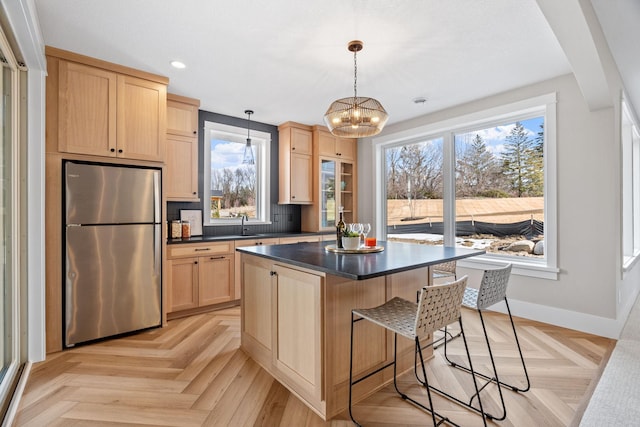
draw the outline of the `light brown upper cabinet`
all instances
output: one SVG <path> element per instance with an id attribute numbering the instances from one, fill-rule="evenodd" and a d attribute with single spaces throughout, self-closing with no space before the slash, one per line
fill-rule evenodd
<path id="1" fill-rule="evenodd" d="M 56 108 L 57 124 L 57 151 L 70 153 L 163 162 L 165 154 L 166 110 L 166 87 L 168 82 L 166 78 L 57 49 L 47 47 L 48 73 L 47 85 L 54 89 L 47 91 L 47 108 Z"/>
<path id="2" fill-rule="evenodd" d="M 198 164 L 199 160 L 198 153 L 198 109 L 200 104 L 199 100 L 167 93 L 167 115 L 166 168 L 167 173 L 166 186 L 166 196 L 168 201 L 198 201 Z"/>
<path id="3" fill-rule="evenodd" d="M 319 156 L 332 157 L 345 160 L 355 160 L 357 153 L 356 139 L 344 138 L 340 138 L 333 135 L 324 127 L 318 126 L 314 126 L 313 129 L 314 138 L 318 145 Z"/>
<path id="4" fill-rule="evenodd" d="M 279 204 L 311 204 L 313 200 L 313 144 L 311 127 L 292 122 L 287 122 L 279 126 Z"/>
<path id="5" fill-rule="evenodd" d="M 338 220 L 340 211 L 344 214 L 343 219 L 345 223 L 357 222 L 357 177 L 356 140 L 335 137 L 329 133 L 328 129 L 322 126 L 312 126 L 313 142 L 313 162 L 314 170 L 312 190 L 314 194 L 315 204 L 301 207 L 301 223 L 302 231 L 311 232 L 333 231 Z"/>

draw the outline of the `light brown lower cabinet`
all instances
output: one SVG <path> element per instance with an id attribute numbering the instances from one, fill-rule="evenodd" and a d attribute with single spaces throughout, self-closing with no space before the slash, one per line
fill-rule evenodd
<path id="1" fill-rule="evenodd" d="M 235 300 L 235 261 L 233 241 L 210 244 L 187 244 L 171 245 L 168 251 L 167 274 L 168 272 L 167 288 L 168 312 L 170 313 L 210 306 Z"/>
<path id="2" fill-rule="evenodd" d="M 411 300 L 415 299 L 416 291 L 424 285 L 429 272 L 424 268 L 362 280 L 352 280 L 245 253 L 236 253 L 241 260 L 242 275 L 241 348 L 277 380 L 291 391 L 324 420 L 329 420 L 344 411 L 348 406 L 351 309 L 359 307 L 375 307 L 396 296 Z M 354 374 L 356 378 L 391 361 L 393 357 L 393 336 L 372 322 L 358 322 L 354 327 Z M 354 387 L 354 402 L 358 402 L 388 384 L 393 379 L 390 368 L 370 377 Z M 411 370 L 414 362 L 413 342 L 402 338 L 398 339 L 398 372 Z M 425 358 L 431 355 L 430 349 L 425 349 Z"/>
<path id="3" fill-rule="evenodd" d="M 274 367 L 270 372 L 278 372 L 277 378 L 305 399 L 319 406 L 323 406 L 322 371 L 322 346 L 321 297 L 324 281 L 323 276 L 301 269 L 275 264 L 270 261 L 254 257 L 243 257 L 242 270 L 245 286 L 242 302 L 242 318 L 243 346 L 247 345 L 254 350 L 250 353 L 264 366 Z"/>

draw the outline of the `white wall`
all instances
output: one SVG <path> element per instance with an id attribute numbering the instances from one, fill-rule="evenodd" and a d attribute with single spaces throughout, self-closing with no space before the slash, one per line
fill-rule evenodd
<path id="1" fill-rule="evenodd" d="M 621 279 L 621 255 L 620 148 L 617 107 L 593 111 L 589 110 L 573 75 L 561 77 L 423 116 L 419 118 L 390 126 L 384 130 L 384 135 L 395 133 L 494 107 L 553 92 L 557 92 L 557 124 L 558 266 L 560 270 L 557 281 L 513 275 L 509 287 L 510 303 L 514 312 L 520 316 L 607 336 L 617 337 L 637 292 L 640 270 L 637 265 Z M 375 223 L 374 200 L 370 190 L 374 181 L 372 139 L 364 139 L 359 142 L 359 206 L 360 220 Z M 473 279 L 479 280 L 479 272 L 470 272 Z M 612 87 L 612 93 L 620 93 L 620 88 Z M 618 288 L 622 293 L 619 307 Z"/>

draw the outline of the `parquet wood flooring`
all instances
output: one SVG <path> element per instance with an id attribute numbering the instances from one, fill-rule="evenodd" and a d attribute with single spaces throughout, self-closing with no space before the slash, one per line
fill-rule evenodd
<path id="1" fill-rule="evenodd" d="M 170 321 L 167 327 L 77 348 L 49 355 L 46 360 L 33 366 L 14 425 L 19 426 L 266 426 L 333 426 L 353 426 L 346 412 L 326 423 L 240 350 L 240 309 L 235 307 L 223 310 Z M 507 406 L 507 419 L 489 424 L 501 426 L 573 426 L 578 424 L 586 403 L 614 345 L 613 340 L 521 319 L 515 319 L 531 382 L 531 391 L 522 394 L 503 390 Z M 391 385 L 354 406 L 354 414 L 364 426 L 418 426 L 431 425 L 430 417 L 399 397 Z M 518 384 L 522 382 L 521 372 L 507 317 L 498 313 L 487 313 L 485 319 L 490 326 L 490 333 L 501 379 Z M 435 384 L 462 396 L 473 389 L 469 375 L 445 365 L 441 347 L 428 363 L 429 377 Z M 479 320 L 475 312 L 463 309 L 463 318 L 476 369 L 489 372 L 489 363 Z M 440 397 L 435 397 L 434 406 L 462 426 L 481 426 L 482 422 L 479 416 Z M 414 396 L 426 396 L 410 372 L 400 378 L 399 387 Z M 482 393 L 485 409 L 499 413 L 496 387 L 490 384 Z M 451 357 L 460 359 L 464 354 L 461 340 L 456 340 L 447 347 Z"/>

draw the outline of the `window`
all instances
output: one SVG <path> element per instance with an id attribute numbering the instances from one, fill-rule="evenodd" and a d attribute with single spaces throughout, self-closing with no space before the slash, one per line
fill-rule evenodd
<path id="1" fill-rule="evenodd" d="M 640 254 L 640 134 L 633 115 L 623 97 L 622 101 L 621 118 L 622 167 L 623 181 L 622 213 L 623 219 L 623 268 L 627 269 L 631 267 Z"/>
<path id="2" fill-rule="evenodd" d="M 254 223 L 268 223 L 270 217 L 269 170 L 271 137 L 269 133 L 251 130 L 251 144 L 256 164 L 250 165 L 242 163 L 247 137 L 246 128 L 205 121 L 204 141 L 205 145 L 204 166 L 204 221 L 205 225 L 226 225 L 238 221 L 244 214 Z"/>
<path id="3" fill-rule="evenodd" d="M 0 248 L 2 260 L 0 264 L 0 275 L 2 279 L 2 298 L 0 298 L 0 420 L 5 415 L 23 365 L 26 359 L 24 338 L 25 328 L 23 321 L 26 311 L 26 300 L 24 288 L 25 278 L 20 275 L 21 268 L 20 251 L 20 222 L 27 212 L 19 194 L 20 171 L 19 166 L 20 155 L 19 144 L 20 133 L 18 112 L 24 107 L 19 104 L 27 97 L 24 93 L 20 93 L 19 79 L 25 75 L 18 70 L 17 62 L 10 48 L 2 30 L 0 30 L 0 55 L 2 60 L 0 64 L 0 93 L 2 100 L 0 111 L 1 130 L 0 135 L 0 176 L 1 186 L 0 209 L 2 216 L 0 231 Z"/>
<path id="4" fill-rule="evenodd" d="M 555 192 L 553 183 L 555 176 L 555 93 L 473 114 L 374 139 L 377 172 L 376 195 L 376 220 L 377 234 L 388 239 L 426 244 L 480 248 L 486 250 L 487 254 L 464 262 L 491 264 L 500 259 L 514 263 L 519 273 L 548 278 L 556 278 Z"/>
<path id="5" fill-rule="evenodd" d="M 498 125 L 455 134 L 455 224 L 456 245 L 479 247 L 491 253 L 544 258 L 544 116 L 537 116 L 532 118 L 516 121 L 508 121 Z"/>

